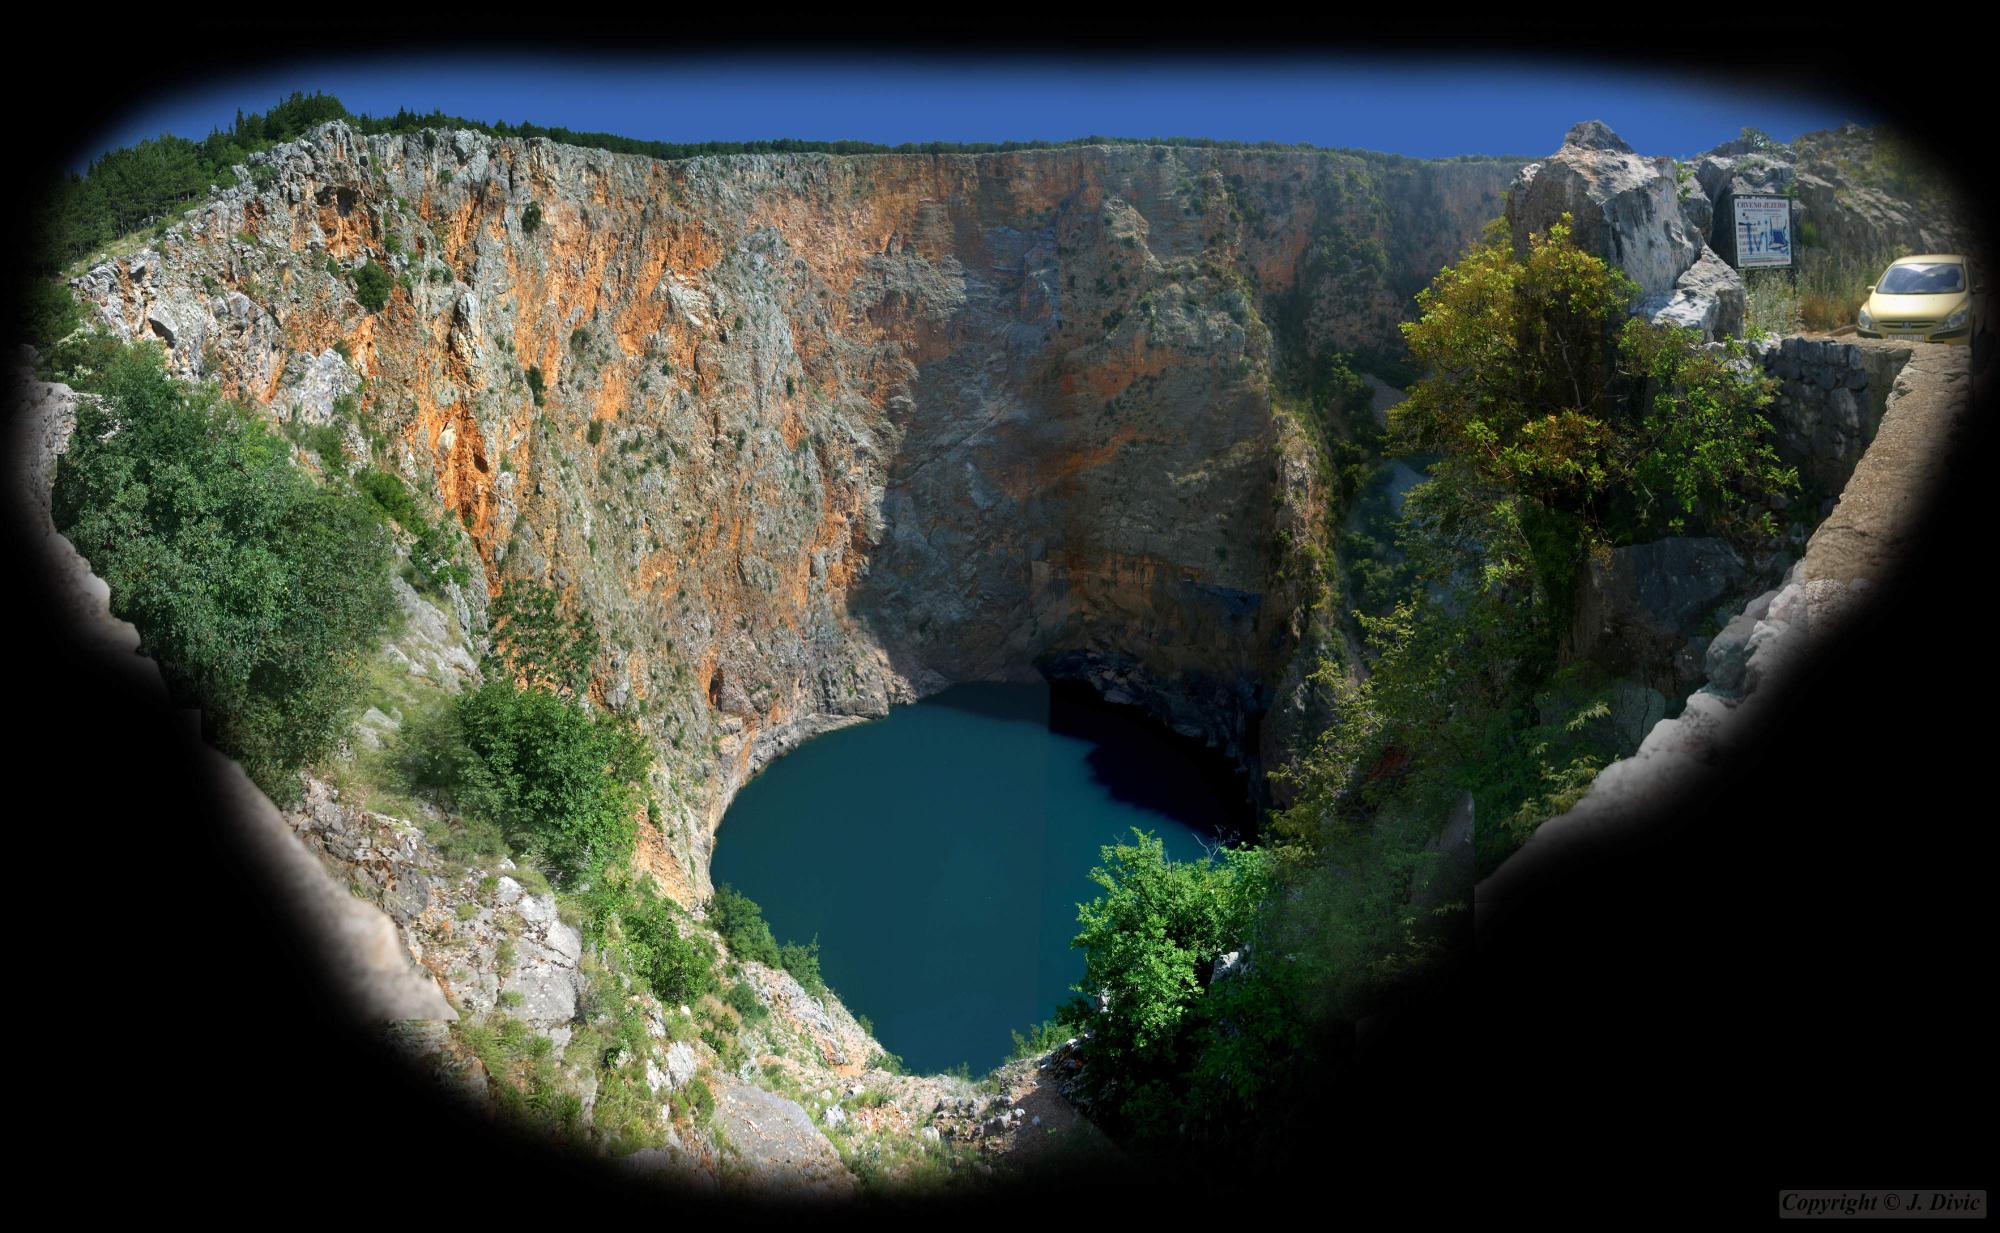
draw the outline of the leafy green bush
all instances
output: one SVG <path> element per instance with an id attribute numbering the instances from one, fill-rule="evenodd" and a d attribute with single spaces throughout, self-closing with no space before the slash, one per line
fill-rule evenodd
<path id="1" fill-rule="evenodd" d="M 357 302 L 369 312 L 379 311 L 386 305 L 393 282 L 385 267 L 378 262 L 370 262 L 355 268 L 352 277 Z"/>
<path id="2" fill-rule="evenodd" d="M 345 436 L 338 424 L 307 425 L 295 423 L 297 443 L 303 448 L 317 455 L 328 470 L 335 471 L 343 469 L 346 459 Z"/>
<path id="3" fill-rule="evenodd" d="M 621 940 L 632 969 L 667 1007 L 691 1002 L 717 987 L 714 950 L 698 933 L 684 937 L 676 922 L 685 914 L 678 905 L 656 893 L 650 879 L 610 863 L 593 871 L 590 886 L 576 897 L 583 909 L 582 932 L 587 943 L 601 945 L 615 933 Z"/>
<path id="4" fill-rule="evenodd" d="M 1241 1031 L 1241 1024 L 1218 1026 L 1217 1002 L 1208 985 L 1215 960 L 1251 940 L 1272 885 L 1270 856 L 1262 849 L 1225 849 L 1214 859 L 1186 862 L 1168 860 L 1160 839 L 1134 829 L 1134 842 L 1102 848 L 1103 863 L 1090 874 L 1105 893 L 1079 908 L 1080 931 L 1072 944 L 1085 952 L 1085 976 L 1076 988 L 1080 996 L 1063 1007 L 1057 1022 L 1088 1026 L 1086 1086 L 1104 1121 L 1139 1144 L 1157 1146 L 1186 1138 L 1183 1128 L 1197 1111 L 1187 1103 L 1188 1085 L 1213 1037 Z M 1052 1023 L 1037 1030 L 1041 1040 L 1059 1043 L 1061 1028 Z M 1253 1071 L 1238 1076 L 1249 1086 Z M 1030 1046 L 1017 1035 L 1017 1049 Z"/>
<path id="5" fill-rule="evenodd" d="M 707 907 L 707 920 L 724 940 L 735 958 L 786 970 L 814 997 L 824 998 L 828 992 L 819 968 L 819 946 L 817 938 L 807 944 L 791 943 L 779 946 L 757 903 L 726 885 L 718 886 Z"/>
<path id="6" fill-rule="evenodd" d="M 616 718 L 591 714 L 580 704 L 539 688 L 523 688 L 497 680 L 463 696 L 409 733 L 403 762 L 414 783 L 438 794 L 456 808 L 496 823 L 514 848 L 543 862 L 559 883 L 571 883 L 593 868 L 617 863 L 629 855 L 636 836 L 636 816 L 650 759 L 643 737 Z"/>
<path id="7" fill-rule="evenodd" d="M 446 520 L 427 517 L 414 496 L 400 478 L 390 473 L 372 469 L 363 471 L 355 477 L 355 485 L 371 499 L 382 513 L 413 538 L 410 553 L 410 580 L 421 592 L 438 593 L 448 583 L 467 584 L 470 571 L 456 560 L 455 539 Z"/>
<path id="8" fill-rule="evenodd" d="M 739 980 L 729 988 L 723 1000 L 738 1012 L 746 1021 L 753 1022 L 760 1021 L 768 1016 L 768 1010 L 759 999 L 754 989 L 747 981 Z"/>
<path id="9" fill-rule="evenodd" d="M 1074 1034 L 1069 1025 L 1055 1018 L 1034 1026 L 1025 1036 L 1017 1030 L 1010 1033 L 1012 1040 L 1012 1049 L 1009 1056 L 1010 1061 L 1040 1056 L 1061 1045 Z"/>
<path id="10" fill-rule="evenodd" d="M 26 341 L 43 351 L 73 333 L 83 324 L 83 312 L 67 285 L 47 279 L 33 278 L 27 281 L 23 296 L 23 335 Z"/>
<path id="11" fill-rule="evenodd" d="M 715 1098 L 711 1088 L 703 1078 L 696 1076 L 680 1088 L 674 1091 L 669 1098 L 670 1113 L 677 1120 L 686 1120 L 698 1125 L 705 1125 L 712 1117 L 715 1106 Z"/>
<path id="12" fill-rule="evenodd" d="M 113 612 L 134 624 L 179 702 L 203 709 L 206 731 L 274 800 L 297 796 L 296 770 L 335 747 L 358 697 L 365 660 L 386 630 L 393 610 L 387 541 L 368 504 L 342 483 L 317 484 L 290 462 L 290 449 L 246 411 L 220 401 L 214 390 L 176 382 L 151 346 L 117 346 L 99 340 L 59 355 L 65 379 L 102 397 L 79 406 L 77 429 L 57 471 L 52 501 L 56 524 L 109 585 Z"/>
<path id="13" fill-rule="evenodd" d="M 1078 909 L 1082 928 L 1072 944 L 1085 952 L 1086 973 L 1078 989 L 1087 997 L 1107 997 L 1109 1006 L 1094 1014 L 1092 1061 L 1114 1069 L 1163 1050 L 1204 990 L 1213 960 L 1241 942 L 1267 883 L 1263 852 L 1252 849 L 1224 849 L 1221 861 L 1168 861 L 1161 840 L 1135 828 L 1135 842 L 1102 848 L 1103 863 L 1090 876 L 1106 893 Z"/>
<path id="14" fill-rule="evenodd" d="M 781 966 L 780 950 L 767 922 L 763 919 L 760 906 L 725 883 L 717 887 L 707 906 L 707 921 L 721 937 L 735 958 L 757 962 L 773 968 Z"/>
<path id="15" fill-rule="evenodd" d="M 540 226 L 543 220 L 543 213 L 539 203 L 531 201 L 524 209 L 521 216 L 521 223 L 524 234 L 532 235 Z"/>
<path id="16" fill-rule="evenodd" d="M 529 386 L 534 403 L 538 407 L 543 406 L 545 402 L 545 379 L 540 366 L 530 366 L 526 371 L 526 379 Z"/>
<path id="17" fill-rule="evenodd" d="M 808 944 L 786 943 L 780 949 L 780 965 L 797 980 L 809 993 L 818 998 L 826 998 L 828 991 L 820 972 L 818 939 L 816 937 Z"/>

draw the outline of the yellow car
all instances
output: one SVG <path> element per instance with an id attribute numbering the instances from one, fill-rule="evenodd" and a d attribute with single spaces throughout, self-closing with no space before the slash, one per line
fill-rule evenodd
<path id="1" fill-rule="evenodd" d="M 1858 313 L 1858 335 L 1869 338 L 1886 338 L 1945 343 L 1967 343 L 1973 332 L 1973 297 L 1976 291 L 1966 257 L 1954 254 L 1932 254 L 1900 258 L 1890 265 L 1878 283 L 1869 287 L 1870 296 Z"/>

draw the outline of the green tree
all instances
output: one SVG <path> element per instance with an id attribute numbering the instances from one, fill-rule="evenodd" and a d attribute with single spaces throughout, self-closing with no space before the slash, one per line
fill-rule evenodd
<path id="1" fill-rule="evenodd" d="M 592 714 L 581 704 L 540 688 L 521 688 L 508 681 L 493 681 L 463 696 L 412 735 L 403 762 L 415 785 L 437 792 L 454 807 L 495 823 L 515 850 L 545 863 L 560 882 L 571 884 L 595 868 L 616 864 L 629 856 L 635 840 L 642 785 L 651 765 L 644 737 L 616 717 Z"/>
<path id="2" fill-rule="evenodd" d="M 1016 1036 L 1016 1049 L 1045 1047 L 1073 1031 L 1086 1031 L 1084 1084 L 1093 1117 L 1128 1144 L 1172 1159 L 1188 1153 L 1212 1163 L 1234 1149 L 1233 1162 L 1245 1163 L 1269 1130 L 1281 1135 L 1291 1082 L 1315 1063 L 1318 1036 L 1311 988 L 1330 974 L 1293 960 L 1300 939 L 1340 925 L 1338 921 L 1287 930 L 1301 916 L 1284 904 L 1280 864 L 1269 849 L 1224 850 L 1217 859 L 1169 862 L 1158 839 L 1135 831 L 1135 843 L 1107 847 L 1093 877 L 1106 893 L 1078 910 L 1082 930 L 1073 943 L 1086 951 L 1086 973 L 1078 994 L 1032 1041 Z M 1242 952 L 1236 970 L 1223 981 L 1212 980 L 1217 958 L 1230 951 Z"/>
<path id="3" fill-rule="evenodd" d="M 1081 929 L 1071 944 L 1085 953 L 1085 974 L 1069 1012 L 1071 1018 L 1087 1018 L 1092 1028 L 1091 1065 L 1109 1080 L 1134 1076 L 1170 1060 L 1183 1025 L 1205 992 L 1214 960 L 1243 941 L 1269 883 L 1265 853 L 1255 849 L 1225 849 L 1216 860 L 1178 862 L 1167 859 L 1161 839 L 1134 828 L 1134 843 L 1105 846 L 1091 877 L 1105 893 L 1078 908 Z"/>
<path id="4" fill-rule="evenodd" d="M 1462 549 L 1458 566 L 1510 572 L 1523 591 L 1538 587 L 1559 625 L 1566 620 L 1583 554 L 1594 544 L 1701 527 L 1747 537 L 1769 531 L 1769 521 L 1748 512 L 1796 480 L 1776 463 L 1769 424 L 1759 411 L 1770 399 L 1769 382 L 1731 365 L 1734 352 L 1711 356 L 1694 333 L 1624 318 L 1638 290 L 1622 273 L 1574 245 L 1567 214 L 1518 257 L 1499 222 L 1416 298 L 1420 317 L 1402 326 L 1412 359 L 1426 373 L 1391 415 L 1391 432 L 1403 448 L 1437 453 L 1428 491 L 1416 501 L 1433 547 Z"/>
<path id="5" fill-rule="evenodd" d="M 221 401 L 211 387 L 186 386 L 166 373 L 160 353 L 150 346 L 117 347 L 100 340 L 67 353 L 65 378 L 100 397 L 81 403 L 71 446 L 58 468 L 52 499 L 56 524 L 109 584 L 113 612 L 135 625 L 178 701 L 202 708 L 206 732 L 273 798 L 285 802 L 297 796 L 296 770 L 331 750 L 347 726 L 366 658 L 386 630 L 393 610 L 388 540 L 366 501 L 340 483 L 318 484 L 291 463 L 291 448 L 244 410 Z"/>

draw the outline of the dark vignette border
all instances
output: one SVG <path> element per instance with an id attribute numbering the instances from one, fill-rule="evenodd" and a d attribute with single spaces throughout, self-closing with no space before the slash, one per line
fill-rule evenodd
<path id="1" fill-rule="evenodd" d="M 1386 1013 L 1342 1073 L 1324 1076 L 1322 1116 L 1266 1174 L 1228 1200 L 1247 1214 L 1280 1204 L 1326 1224 L 1375 1212 L 1431 1221 L 1504 1210 L 1595 1222 L 1766 1212 L 1774 1185 L 1990 1184 L 1991 1158 L 1972 1149 L 1994 1089 L 1983 994 L 1991 967 L 1991 700 L 1997 697 L 1987 610 L 1991 375 L 1933 510 L 1924 549 L 1840 643 L 1824 650 L 1754 749 L 1655 808 L 1642 837 L 1544 879 L 1540 894 L 1482 933 L 1479 947 Z M 14 883 L 39 901 L 18 918 L 15 1065 L 30 1078 L 14 1123 L 65 1176 L 78 1212 L 323 1217 L 360 1224 L 542 1218 L 593 1225 L 626 1206 L 706 1220 L 750 1214 L 622 1189 L 592 1166 L 537 1149 L 440 1105 L 352 1025 L 324 992 L 316 957 L 213 821 L 221 785 L 203 781 L 184 718 L 154 708 L 131 666 L 91 660 L 37 602 L 49 588 L 11 536 L 12 650 Z M 900 54 L 1057 54 L 1083 73 L 1102 58 L 1245 57 L 1327 51 L 1528 57 L 1858 97 L 1905 126 L 1993 214 L 1977 165 L 1992 142 L 1978 46 L 1958 43 L 1956 74 L 1913 94 L 1887 58 L 1910 27 L 1806 14 L 1760 41 L 1653 8 L 1622 32 L 1597 13 L 1503 14 L 1431 31 L 1342 16 L 1338 32 L 1287 28 L 1022 31 L 1022 12 L 992 14 L 985 30 L 909 29 L 896 38 L 788 21 L 777 44 L 671 17 L 640 22 L 609 14 L 317 11 L 294 17 L 85 22 L 34 37 L 43 80 L 14 76 L 15 213 L 33 211 L 33 186 L 86 136 L 146 95 L 249 65 L 389 52 Z M 1134 1216 L 1141 1208 L 1192 1217 L 1185 1185 L 1068 1177 L 980 1212 L 1039 1222 Z M 1926 46 L 1952 46 L 1949 29 L 1925 29 Z"/>

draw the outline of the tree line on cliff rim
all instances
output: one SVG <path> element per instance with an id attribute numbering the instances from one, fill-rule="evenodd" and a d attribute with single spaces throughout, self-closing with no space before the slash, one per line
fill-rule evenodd
<path id="1" fill-rule="evenodd" d="M 1683 332 L 1624 319 L 1636 290 L 1622 274 L 1574 245 L 1565 219 L 1518 254 L 1496 226 L 1417 298 L 1418 319 L 1403 326 L 1412 363 L 1424 372 L 1390 422 L 1394 447 L 1436 456 L 1396 527 L 1403 595 L 1381 612 L 1357 613 L 1367 671 L 1330 653 L 1314 678 L 1333 696 L 1332 720 L 1285 769 L 1295 802 L 1272 817 L 1264 846 L 1194 863 L 1169 863 L 1151 838 L 1107 849 L 1095 877 L 1105 893 L 1079 913 L 1087 973 L 1075 999 L 1027 1044 L 1087 1031 L 1082 1096 L 1095 1120 L 1135 1147 L 1280 1160 L 1287 1128 L 1310 1114 L 1325 1064 L 1384 989 L 1438 957 L 1464 921 L 1468 886 L 1419 902 L 1412 887 L 1437 857 L 1425 845 L 1460 792 L 1501 825 L 1480 832 L 1483 867 L 1577 797 L 1605 757 L 1603 681 L 1563 659 L 1563 636 L 1589 554 L 1644 536 L 1702 530 L 1751 544 L 1772 534 L 1771 502 L 1797 484 L 1770 447 L 1769 382 Z M 280 800 L 296 794 L 296 771 L 337 744 L 352 713 L 352 679 L 390 624 L 388 509 L 336 469 L 314 480 L 249 411 L 167 377 L 156 349 L 77 329 L 72 312 L 64 341 L 45 350 L 46 372 L 92 393 L 55 483 L 56 520 L 111 585 L 114 610 L 135 624 L 180 699 L 203 707 L 211 735 Z M 559 881 L 595 895 L 586 933 L 620 938 L 663 998 L 707 985 L 714 958 L 673 928 L 674 912 L 624 869 L 647 769 L 645 746 L 621 720 L 585 707 L 591 634 L 545 593 L 509 590 L 497 601 L 490 682 L 407 734 L 404 764 L 412 779 L 506 846 L 538 857 Z M 1232 975 L 1215 980 L 1215 960 L 1241 951 Z M 766 950 L 748 924 L 729 943 Z M 1551 696 L 1565 704 L 1554 723 L 1542 717 Z"/>
<path id="2" fill-rule="evenodd" d="M 234 170 L 252 155 L 301 136 L 317 125 L 340 119 L 364 134 L 423 134 L 434 144 L 438 130 L 465 129 L 500 138 L 546 139 L 562 144 L 666 160 L 745 154 L 978 154 L 1102 145 L 1152 145 L 1197 148 L 1277 150 L 1323 150 L 1304 143 L 1247 142 L 1193 137 L 1119 138 L 1092 135 L 1063 141 L 929 142 L 888 145 L 852 140 L 818 141 L 790 139 L 732 142 L 671 143 L 526 123 L 483 122 L 434 111 L 422 114 L 403 109 L 384 117 L 352 113 L 333 94 L 295 92 L 263 113 L 238 113 L 228 129 L 217 128 L 198 141 L 167 133 L 94 156 L 83 172 L 63 174 L 43 192 L 28 248 L 30 264 L 40 273 L 53 272 L 121 237 L 147 227 L 162 227 L 215 187 L 235 183 Z M 255 167 L 252 182 L 267 183 L 270 170 Z M 1393 155 L 1374 155 L 1393 162 L 1409 161 Z"/>

